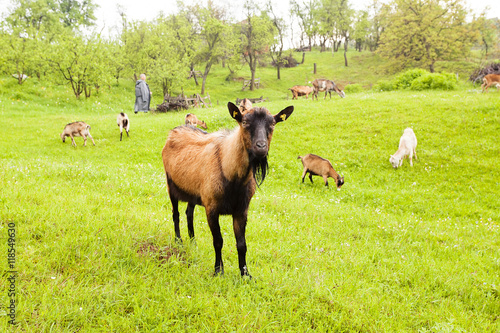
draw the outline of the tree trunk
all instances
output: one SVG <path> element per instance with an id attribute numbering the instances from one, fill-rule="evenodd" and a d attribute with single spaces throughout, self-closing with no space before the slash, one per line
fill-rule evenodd
<path id="1" fill-rule="evenodd" d="M 345 63 L 345 67 L 348 67 L 347 52 L 347 48 L 348 40 L 346 37 L 344 45 L 344 55 Z"/>
<path id="2" fill-rule="evenodd" d="M 302 64 L 304 64 L 305 60 L 305 52 L 303 52 L 302 59 L 301 65 Z"/>
<path id="3" fill-rule="evenodd" d="M 280 74 L 281 63 L 278 62 L 277 65 L 277 79 L 279 80 L 281 79 Z"/>

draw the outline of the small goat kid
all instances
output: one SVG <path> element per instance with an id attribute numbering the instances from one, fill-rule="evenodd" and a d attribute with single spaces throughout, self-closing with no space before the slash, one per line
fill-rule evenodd
<path id="1" fill-rule="evenodd" d="M 74 139 L 75 136 L 79 136 L 83 137 L 84 141 L 84 146 L 86 146 L 87 136 L 91 138 L 92 142 L 95 147 L 95 143 L 90 133 L 90 129 L 91 129 L 90 125 L 89 125 L 82 121 L 79 121 L 77 122 L 70 123 L 66 125 L 63 131 L 60 135 L 62 142 L 65 142 L 65 137 L 68 136 L 70 137 L 72 141 L 72 145 L 76 146 Z"/>
<path id="2" fill-rule="evenodd" d="M 119 126 L 120 130 L 120 141 L 122 141 L 122 137 L 123 129 L 125 128 L 127 136 L 129 137 L 130 121 L 126 113 L 121 112 L 118 116 L 117 119 L 117 125 Z"/>
<path id="3" fill-rule="evenodd" d="M 411 128 L 406 128 L 403 134 L 400 139 L 399 146 L 398 150 L 394 154 L 390 156 L 390 162 L 395 169 L 402 165 L 404 157 L 409 156 L 410 165 L 413 166 L 412 159 L 414 153 L 417 160 L 416 148 L 417 144 L 417 139 L 414 132 Z"/>
<path id="4" fill-rule="evenodd" d="M 205 122 L 203 121 L 198 120 L 198 119 L 196 115 L 191 113 L 188 113 L 185 118 L 185 124 L 187 125 L 191 125 L 197 127 L 198 125 L 204 129 L 207 129 L 207 126 Z"/>
<path id="5" fill-rule="evenodd" d="M 240 124 L 234 131 L 219 131 L 210 134 L 190 126 L 179 126 L 170 131 L 165 145 L 162 151 L 162 155 L 170 199 L 172 204 L 174 225 L 176 237 L 181 242 L 179 219 L 178 200 L 188 202 L 186 212 L 189 237 L 194 238 L 193 216 L 195 205 L 201 205 L 205 207 L 208 223 L 212 233 L 215 253 L 215 275 L 224 273 L 221 251 L 223 243 L 219 222 L 219 215 L 232 215 L 241 276 L 250 275 L 246 265 L 246 248 L 245 231 L 249 204 L 256 189 L 257 181 L 262 182 L 266 176 L 267 166 L 267 157 L 275 124 L 285 120 L 293 113 L 293 106 L 289 106 L 274 116 L 264 107 L 256 107 L 242 113 L 237 106 L 229 101 L 228 106 L 230 116 Z"/>
<path id="6" fill-rule="evenodd" d="M 309 178 L 312 184 L 313 183 L 312 176 L 314 175 L 323 177 L 326 186 L 328 186 L 328 177 L 334 178 L 338 191 L 344 183 L 344 177 L 340 177 L 338 173 L 334 169 L 330 161 L 319 156 L 312 154 L 308 154 L 304 156 L 298 156 L 298 159 L 301 159 L 304 168 L 302 176 L 302 182 L 304 182 L 305 177 L 308 172 L 309 174 Z"/>

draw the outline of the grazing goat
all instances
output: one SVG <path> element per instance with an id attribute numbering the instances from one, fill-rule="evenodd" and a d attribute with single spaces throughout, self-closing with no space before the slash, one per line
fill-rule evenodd
<path id="1" fill-rule="evenodd" d="M 89 125 L 82 121 L 80 121 L 76 122 L 70 123 L 66 125 L 63 131 L 60 135 L 62 142 L 65 142 L 65 137 L 68 136 L 70 137 L 72 141 L 72 145 L 76 146 L 74 139 L 75 136 L 82 136 L 84 140 L 84 146 L 86 146 L 87 136 L 91 138 L 92 142 L 95 147 L 95 143 L 90 133 L 90 129 L 91 129 L 90 125 Z"/>
<path id="2" fill-rule="evenodd" d="M 187 125 L 191 125 L 197 127 L 199 124 L 203 129 L 207 129 L 207 126 L 205 122 L 203 121 L 198 120 L 197 116 L 195 114 L 189 113 L 188 113 L 185 118 L 185 124 Z"/>
<path id="3" fill-rule="evenodd" d="M 333 81 L 324 79 L 317 79 L 313 81 L 314 92 L 312 97 L 313 101 L 315 96 L 318 101 L 318 92 L 323 91 L 325 91 L 325 95 L 324 99 L 326 99 L 326 96 L 328 92 L 331 100 L 331 92 L 334 91 L 342 98 L 346 97 L 345 96 L 345 93 L 340 89 L 339 89 Z"/>
<path id="4" fill-rule="evenodd" d="M 334 178 L 338 191 L 344 183 L 344 177 L 340 177 L 338 173 L 334 169 L 330 161 L 319 156 L 312 154 L 308 154 L 304 156 L 298 156 L 298 159 L 301 159 L 304 168 L 302 176 L 302 182 L 304 182 L 304 179 L 307 173 L 309 173 L 309 178 L 312 184 L 313 183 L 312 176 L 315 175 L 323 177 L 326 186 L 328 186 L 328 177 Z"/>
<path id="5" fill-rule="evenodd" d="M 482 91 L 483 93 L 484 91 L 488 92 L 488 88 L 493 85 L 495 85 L 497 88 L 497 92 L 500 88 L 500 74 L 487 74 L 489 75 L 485 75 L 483 79 L 483 84 L 481 85 Z"/>
<path id="6" fill-rule="evenodd" d="M 395 169 L 402 165 L 405 156 L 409 156 L 410 164 L 413 167 L 412 158 L 414 153 L 417 160 L 416 148 L 417 144 L 417 139 L 414 132 L 411 128 L 406 128 L 403 134 L 400 139 L 399 146 L 398 150 L 394 154 L 390 156 L 390 162 Z"/>
<path id="7" fill-rule="evenodd" d="M 125 128 L 127 136 L 129 137 L 130 121 L 126 113 L 121 112 L 118 116 L 117 119 L 117 125 L 119 126 L 120 130 L 120 141 L 122 141 L 122 133 L 124 128 Z"/>
<path id="8" fill-rule="evenodd" d="M 268 166 L 267 157 L 275 124 L 285 120 L 292 114 L 294 107 L 290 106 L 273 116 L 265 107 L 255 107 L 243 113 L 237 106 L 229 102 L 228 107 L 231 117 L 237 121 L 239 126 L 233 131 L 219 131 L 210 134 L 192 126 L 179 126 L 170 131 L 165 145 L 162 151 L 162 156 L 168 189 L 173 211 L 173 217 L 176 239 L 181 240 L 179 221 L 178 200 L 188 202 L 186 211 L 189 238 L 194 238 L 193 215 L 196 204 L 204 206 L 208 223 L 212 233 L 215 253 L 215 275 L 224 273 L 221 251 L 223 243 L 219 222 L 219 215 L 232 215 L 241 276 L 250 276 L 246 264 L 246 247 L 245 232 L 249 204 L 257 186 L 264 181 Z"/>
<path id="9" fill-rule="evenodd" d="M 306 99 L 308 99 L 308 95 L 314 92 L 314 88 L 309 86 L 296 85 L 291 88 L 289 88 L 293 95 L 292 99 L 298 99 L 299 96 L 306 96 Z"/>

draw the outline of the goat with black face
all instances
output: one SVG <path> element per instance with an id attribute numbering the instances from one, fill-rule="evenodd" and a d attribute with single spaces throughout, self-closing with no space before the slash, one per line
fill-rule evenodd
<path id="1" fill-rule="evenodd" d="M 249 276 L 246 261 L 246 247 L 245 233 L 249 203 L 255 192 L 257 183 L 261 184 L 265 178 L 268 164 L 267 159 L 275 124 L 285 120 L 293 113 L 293 106 L 289 106 L 274 116 L 265 108 L 261 107 L 241 109 L 229 101 L 228 108 L 231 117 L 237 121 L 239 125 L 234 131 L 220 131 L 210 134 L 190 126 L 178 126 L 170 132 L 162 153 L 169 194 L 172 204 L 174 226 L 177 240 L 181 240 L 179 222 L 178 201 L 188 202 L 186 212 L 189 237 L 194 238 L 193 216 L 195 205 L 201 205 L 205 207 L 208 223 L 212 233 L 215 253 L 215 275 L 224 273 L 221 253 L 223 242 L 219 222 L 219 215 L 232 215 L 239 261 L 239 268 L 242 276 Z"/>

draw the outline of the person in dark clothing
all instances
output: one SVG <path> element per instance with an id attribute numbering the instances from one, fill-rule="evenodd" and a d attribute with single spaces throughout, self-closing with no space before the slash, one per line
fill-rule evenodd
<path id="1" fill-rule="evenodd" d="M 150 107 L 150 102 L 152 93 L 149 88 L 148 84 L 146 82 L 146 75 L 141 73 L 140 79 L 136 81 L 135 89 L 135 93 L 136 97 L 134 111 L 136 115 L 139 112 L 148 112 Z"/>

